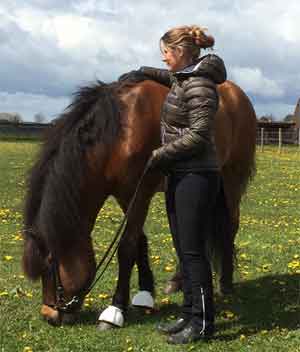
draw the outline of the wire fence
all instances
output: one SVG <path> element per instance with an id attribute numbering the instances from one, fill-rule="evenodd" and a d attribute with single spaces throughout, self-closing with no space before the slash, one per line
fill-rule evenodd
<path id="1" fill-rule="evenodd" d="M 269 145 L 276 146 L 279 152 L 281 152 L 283 147 L 291 147 L 289 146 L 297 147 L 292 150 L 300 152 L 300 128 L 288 129 L 279 128 L 270 130 L 262 127 L 257 129 L 256 144 L 260 147 L 260 151 L 264 151 L 265 147 Z"/>

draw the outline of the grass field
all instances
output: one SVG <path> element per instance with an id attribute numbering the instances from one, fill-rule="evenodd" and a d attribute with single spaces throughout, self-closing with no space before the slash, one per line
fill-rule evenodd
<path id="1" fill-rule="evenodd" d="M 241 224 L 237 240 L 237 254 L 238 262 L 235 277 L 235 291 L 232 296 L 224 298 L 216 297 L 217 321 L 217 337 L 209 343 L 201 343 L 185 346 L 170 346 L 166 344 L 165 337 L 158 334 L 154 328 L 160 320 L 171 319 L 176 315 L 181 299 L 180 293 L 170 297 L 163 296 L 163 287 L 175 265 L 175 257 L 167 224 L 162 194 L 156 194 L 145 226 L 151 249 L 150 255 L 157 285 L 157 312 L 150 314 L 129 310 L 125 328 L 102 333 L 98 332 L 95 324 L 99 311 L 109 304 L 115 285 L 117 266 L 115 260 L 102 280 L 86 299 L 83 310 L 77 323 L 73 326 L 51 327 L 39 317 L 41 298 L 40 282 L 30 283 L 23 275 L 20 263 L 22 240 L 20 232 L 22 224 L 22 208 L 25 175 L 38 149 L 38 142 L 0 142 L 0 351 L 44 351 L 74 352 L 81 351 L 215 351 L 281 351 L 300 352 L 300 152 L 295 148 L 284 148 L 282 153 L 278 154 L 277 149 L 267 148 L 257 155 L 257 175 L 242 203 Z M 99 214 L 93 235 L 97 259 L 103 253 L 119 223 L 121 213 L 114 200 L 109 200 Z M 131 284 L 133 294 L 137 288 L 137 279 L 135 269 Z"/>

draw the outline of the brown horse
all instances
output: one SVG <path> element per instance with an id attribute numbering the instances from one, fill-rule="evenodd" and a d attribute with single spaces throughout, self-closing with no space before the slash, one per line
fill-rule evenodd
<path id="1" fill-rule="evenodd" d="M 39 156 L 32 169 L 29 177 L 24 216 L 25 220 L 23 266 L 28 278 L 42 280 L 43 298 L 41 313 L 50 323 L 57 324 L 64 322 L 70 315 L 62 313 L 57 307 L 57 284 L 62 287 L 66 300 L 86 289 L 91 283 L 95 275 L 95 259 L 90 235 L 98 212 L 109 195 L 114 196 L 125 212 L 152 150 L 160 144 L 160 110 L 169 89 L 152 81 L 147 80 L 136 84 L 120 83 L 104 84 L 99 82 L 93 86 L 80 89 L 69 107 L 56 121 L 49 132 Z M 220 105 L 216 120 L 216 144 L 223 177 L 223 191 L 219 197 L 219 209 L 215 218 L 217 239 L 212 245 L 220 264 L 220 286 L 223 291 L 231 289 L 233 272 L 234 240 L 239 224 L 239 208 L 242 195 L 255 169 L 256 116 L 250 101 L 240 88 L 229 80 L 219 86 Z M 151 294 L 154 288 L 152 273 L 148 262 L 147 241 L 143 228 L 150 201 L 162 179 L 162 175 L 157 172 L 148 172 L 139 191 L 118 250 L 119 276 L 112 304 L 118 316 L 117 320 L 102 319 L 116 325 L 122 326 L 122 313 L 128 306 L 130 277 L 134 262 L 138 265 L 140 290 Z"/>

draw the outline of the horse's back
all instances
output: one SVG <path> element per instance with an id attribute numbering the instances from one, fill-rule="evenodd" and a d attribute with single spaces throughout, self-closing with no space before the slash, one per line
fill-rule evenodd
<path id="1" fill-rule="evenodd" d="M 215 130 L 216 144 L 218 156 L 224 177 L 229 179 L 228 175 L 233 172 L 236 184 L 246 185 L 250 177 L 254 167 L 255 142 L 256 138 L 256 116 L 250 100 L 240 87 L 230 81 L 227 81 L 218 87 L 220 99 L 219 109 L 216 118 L 216 126 Z M 126 108 L 126 129 L 125 136 L 122 140 L 123 145 L 119 150 L 124 154 L 120 156 L 120 165 L 122 164 L 122 160 L 127 161 L 122 170 L 128 170 L 129 174 L 139 168 L 138 164 L 144 165 L 147 158 L 151 155 L 151 151 L 159 146 L 160 140 L 160 118 L 162 106 L 169 89 L 153 81 L 147 80 L 124 90 L 124 94 L 121 95 L 121 99 Z"/>

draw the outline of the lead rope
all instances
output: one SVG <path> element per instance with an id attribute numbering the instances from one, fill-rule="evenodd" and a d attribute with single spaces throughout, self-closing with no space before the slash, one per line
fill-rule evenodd
<path id="1" fill-rule="evenodd" d="M 145 176 L 150 166 L 150 159 L 146 165 L 140 178 L 134 193 L 131 199 L 126 212 L 113 240 L 106 251 L 96 268 L 96 274 L 107 258 L 109 257 L 104 267 L 98 276 L 93 282 L 88 289 L 83 291 L 76 296 L 74 296 L 69 302 L 63 303 L 65 304 L 58 309 L 65 312 L 71 308 L 78 304 L 79 304 L 80 300 L 89 293 L 95 286 L 100 279 L 101 279 L 112 260 L 114 256 L 120 245 L 121 239 L 126 228 L 131 210 L 136 200 L 138 192 Z M 112 251 L 112 247 L 117 243 L 114 249 Z M 112 253 L 110 255 L 111 249 Z"/>

